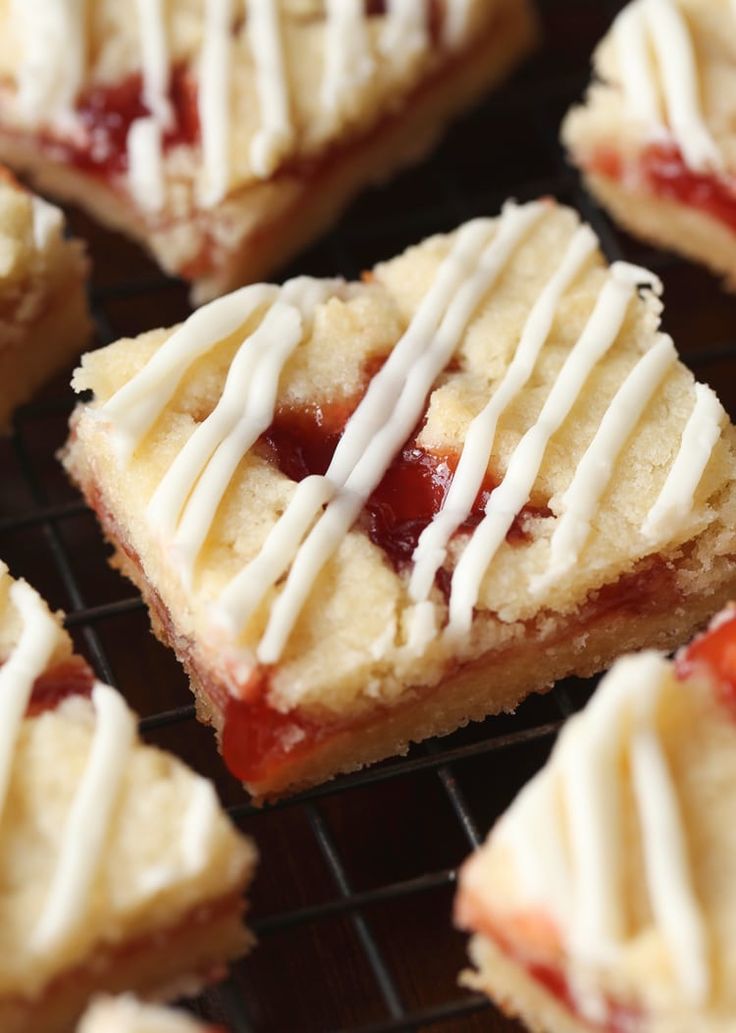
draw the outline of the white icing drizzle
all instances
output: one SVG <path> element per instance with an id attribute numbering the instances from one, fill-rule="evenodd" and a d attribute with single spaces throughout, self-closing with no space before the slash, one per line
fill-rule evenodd
<path id="1" fill-rule="evenodd" d="M 470 14 L 475 0 L 446 0 L 445 5 L 446 10 L 443 31 L 444 40 L 447 45 L 453 48 L 457 47 L 464 42 L 469 25 Z"/>
<path id="2" fill-rule="evenodd" d="M 692 511 L 694 495 L 721 434 L 721 427 L 724 417 L 724 410 L 715 393 L 706 385 L 695 383 L 695 405 L 683 432 L 680 449 L 671 467 L 658 497 L 648 514 L 642 529 L 643 535 L 653 541 L 665 537 L 669 540 L 680 531 L 686 523 Z"/>
<path id="3" fill-rule="evenodd" d="M 386 22 L 380 40 L 381 52 L 401 67 L 410 65 L 417 55 L 425 53 L 429 46 L 429 29 L 425 7 L 414 0 L 388 0 L 388 4 Z"/>
<path id="4" fill-rule="evenodd" d="M 511 849 L 523 894 L 551 911 L 568 950 L 590 965 L 610 963 L 636 930 L 631 930 L 624 876 L 624 797 L 621 776 L 628 753 L 653 922 L 668 946 L 676 973 L 687 996 L 694 1004 L 703 1004 L 710 986 L 707 937 L 688 864 L 686 838 L 676 790 L 657 731 L 656 712 L 661 694 L 671 676 L 669 662 L 656 653 L 646 652 L 618 660 L 584 711 L 567 722 L 548 763 L 501 819 L 493 839 Z"/>
<path id="5" fill-rule="evenodd" d="M 104 404 L 99 411 L 101 418 L 110 420 L 115 428 L 119 456 L 128 459 L 169 403 L 186 373 L 194 362 L 236 332 L 262 307 L 274 301 L 278 294 L 278 288 L 262 284 L 243 288 L 203 306 L 175 331 L 142 369 Z"/>
<path id="6" fill-rule="evenodd" d="M 22 47 L 24 51 L 18 78 L 20 108 L 26 118 L 35 123 L 53 122 L 74 124 L 74 105 L 85 75 L 87 56 L 86 20 L 87 16 L 87 0 L 12 0 L 13 17 L 20 30 Z"/>
<path id="7" fill-rule="evenodd" d="M 651 398 L 677 357 L 673 342 L 669 337 L 662 336 L 634 367 L 615 395 L 578 467 L 561 503 L 561 513 L 551 540 L 549 565 L 545 573 L 531 584 L 532 591 L 540 593 L 573 568 L 588 537 L 594 517 L 602 496 L 608 486 L 620 453 L 646 410 Z"/>
<path id="8" fill-rule="evenodd" d="M 163 5 L 164 0 L 136 0 L 142 63 L 142 96 L 151 116 L 135 120 L 129 130 L 127 140 L 130 188 L 135 199 L 142 208 L 152 211 L 159 211 L 165 203 L 165 181 L 163 159 L 163 133 L 173 122 L 173 110 L 169 99 L 170 65 Z"/>
<path id="9" fill-rule="evenodd" d="M 38 923 L 32 934 L 31 947 L 35 953 L 49 952 L 63 943 L 86 913 L 90 891 L 99 867 L 114 808 L 117 801 L 136 731 L 135 719 L 118 692 L 98 682 L 93 689 L 93 702 L 96 714 L 96 726 L 87 765 L 77 791 L 65 826 L 61 851 L 46 900 Z"/>
<path id="10" fill-rule="evenodd" d="M 36 195 L 31 195 L 33 222 L 33 230 L 34 244 L 37 251 L 44 252 L 54 241 L 58 241 L 62 236 L 64 225 L 64 218 L 61 210 Z"/>
<path id="11" fill-rule="evenodd" d="M 170 58 L 168 49 L 164 8 L 164 0 L 136 0 L 136 5 L 139 27 L 142 62 L 143 99 L 155 121 L 165 128 L 170 124 L 173 114 L 169 96 L 170 74 Z"/>
<path id="12" fill-rule="evenodd" d="M 199 101 L 203 162 L 203 175 L 200 187 L 200 200 L 206 206 L 214 206 L 226 195 L 230 174 L 230 101 L 232 44 L 231 37 L 232 0 L 204 0 L 204 38 L 200 61 L 199 82 Z"/>
<path id="13" fill-rule="evenodd" d="M 251 166 L 255 175 L 265 178 L 271 175 L 280 160 L 293 144 L 294 131 L 291 119 L 288 80 L 285 68 L 283 45 L 277 0 L 248 0 L 248 31 L 256 74 L 256 81 L 262 120 L 262 124 L 251 143 Z"/>
<path id="14" fill-rule="evenodd" d="M 154 118 L 141 118 L 134 121 L 129 128 L 126 142 L 129 168 L 129 184 L 132 195 L 142 209 L 152 211 L 159 211 L 165 203 L 165 178 L 164 174 L 161 124 Z"/>
<path id="15" fill-rule="evenodd" d="M 186 870 L 195 875 L 204 869 L 211 854 L 211 845 L 219 814 L 219 807 L 217 795 L 211 782 L 203 778 L 197 778 L 191 788 L 191 800 L 184 818 L 181 846 Z"/>
<path id="16" fill-rule="evenodd" d="M 656 83 L 655 71 L 652 65 L 644 8 L 641 2 L 636 1 L 627 5 L 616 18 L 613 27 L 614 40 L 627 106 L 634 117 L 651 127 L 663 127 L 662 115 Z"/>
<path id="17" fill-rule="evenodd" d="M 363 88 L 373 75 L 375 67 L 366 26 L 364 0 L 325 0 L 326 6 L 325 49 L 325 66 L 321 94 L 322 105 L 327 112 L 352 114 Z"/>
<path id="18" fill-rule="evenodd" d="M 499 419 L 527 382 L 550 332 L 560 300 L 597 246 L 597 238 L 589 227 L 581 225 L 573 236 L 558 268 L 545 286 L 529 314 L 513 359 L 488 403 L 470 424 L 457 468 L 442 506 L 420 537 L 413 558 L 414 563 L 409 590 L 413 600 L 418 603 L 428 598 L 437 571 L 444 561 L 451 537 L 469 516 L 487 471 Z"/>
<path id="19" fill-rule="evenodd" d="M 689 865 L 687 844 L 676 793 L 659 740 L 653 726 L 638 731 L 632 742 L 632 775 L 642 832 L 647 886 L 654 918 L 670 948 L 674 965 L 688 999 L 699 1004 L 706 1002 L 710 988 L 707 936 L 701 912 L 694 892 Z"/>
<path id="20" fill-rule="evenodd" d="M 622 14 L 616 22 L 615 39 L 623 86 L 633 114 L 649 123 L 657 134 L 669 129 L 679 148 L 688 167 L 696 171 L 722 171 L 723 158 L 708 128 L 701 108 L 696 57 L 687 22 L 676 0 L 638 0 L 637 4 Z M 667 126 L 662 125 L 658 95 L 660 85 L 667 116 Z M 655 77 L 648 51 L 648 42 L 654 48 L 659 75 Z"/>
<path id="21" fill-rule="evenodd" d="M 11 583 L 9 591 L 10 601 L 19 615 L 22 625 L 20 637 L 11 655 L 0 667 L 0 819 L 3 811 L 9 786 L 15 749 L 25 713 L 30 701 L 35 681 L 47 668 L 60 639 L 60 629 L 40 597 L 27 583 L 20 581 Z M 0 563 L 0 580 L 7 575 L 7 568 Z"/>
<path id="22" fill-rule="evenodd" d="M 209 533 L 215 516 L 234 473 L 243 458 L 273 421 L 280 376 L 287 361 L 304 338 L 305 318 L 310 323 L 314 308 L 341 287 L 340 281 L 320 281 L 300 277 L 287 283 L 259 326 L 243 343 L 231 364 L 220 400 L 211 414 L 197 427 L 161 481 L 148 506 L 148 519 L 165 542 L 173 535 L 172 554 L 186 583 L 190 584 L 195 561 Z"/>
<path id="23" fill-rule="evenodd" d="M 457 283 L 435 334 L 428 339 L 421 355 L 410 368 L 390 413 L 373 435 L 363 453 L 354 464 L 341 489 L 320 518 L 297 553 L 283 590 L 272 607 L 266 629 L 257 651 L 259 661 L 266 664 L 278 662 L 294 624 L 321 569 L 338 547 L 422 414 L 433 383 L 452 357 L 481 301 L 491 288 L 524 237 L 545 212 L 546 206 L 539 202 L 519 207 L 507 205 L 499 221 L 497 231 L 472 270 L 452 257 L 445 260 L 429 297 L 441 286 L 441 275 L 446 269 L 454 273 Z M 339 446 L 332 461 L 340 464 Z"/>
<path id="24" fill-rule="evenodd" d="M 614 264 L 581 336 L 568 356 L 535 422 L 524 435 L 511 456 L 503 480 L 491 494 L 486 505 L 484 518 L 473 533 L 458 562 L 452 577 L 447 634 L 464 636 L 469 632 L 483 577 L 514 521 L 528 501 L 550 440 L 566 420 L 593 368 L 614 343 L 620 333 L 628 307 L 638 285 L 644 283 L 659 287 L 658 281 L 645 270 L 620 262 Z"/>
<path id="25" fill-rule="evenodd" d="M 170 1010 L 157 1005 L 139 1002 L 131 994 L 111 999 L 98 999 L 83 1017 L 77 1033 L 205 1033 L 205 1028 L 191 1016 L 183 1012 Z"/>

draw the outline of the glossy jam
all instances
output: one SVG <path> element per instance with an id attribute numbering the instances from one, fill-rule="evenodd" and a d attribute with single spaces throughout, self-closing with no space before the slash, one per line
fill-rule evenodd
<path id="1" fill-rule="evenodd" d="M 317 725 L 297 712 L 283 714 L 273 708 L 267 701 L 269 685 L 269 671 L 261 670 L 246 688 L 242 700 L 227 696 L 221 747 L 223 757 L 231 773 L 245 782 L 256 783 L 266 780 L 275 773 L 286 759 L 293 763 L 312 750 L 320 736 Z"/>
<path id="2" fill-rule="evenodd" d="M 695 638 L 692 643 L 678 654 L 675 665 L 678 676 L 684 679 L 694 674 L 703 673 L 712 680 L 717 689 L 720 698 L 736 712 L 736 609 L 717 621 L 716 625 L 703 634 Z"/>
<path id="3" fill-rule="evenodd" d="M 68 163 L 84 171 L 109 177 L 126 172 L 128 167 L 127 140 L 129 129 L 134 121 L 151 114 L 143 101 L 141 75 L 135 74 L 115 86 L 93 88 L 82 94 L 77 104 L 77 111 L 85 131 L 84 138 L 77 142 L 67 136 L 62 140 L 52 136 L 45 138 L 46 146 Z M 170 98 L 173 111 L 173 124 L 164 137 L 164 148 L 169 149 L 178 145 L 193 145 L 199 140 L 200 130 L 197 103 L 196 87 L 188 72 L 178 68 L 172 75 Z"/>
<path id="4" fill-rule="evenodd" d="M 677 146 L 669 144 L 653 144 L 646 148 L 637 163 L 636 178 L 641 177 L 650 193 L 705 212 L 736 231 L 736 182 L 730 183 L 712 175 L 694 172 L 687 167 Z M 629 170 L 625 162 L 617 152 L 607 149 L 601 149 L 590 163 L 591 170 L 607 178 L 621 181 L 627 177 Z"/>
<path id="5" fill-rule="evenodd" d="M 459 458 L 457 453 L 428 451 L 418 445 L 416 432 L 392 462 L 383 479 L 367 502 L 358 524 L 384 552 L 395 570 L 401 570 L 409 563 L 421 533 L 439 510 L 447 493 Z M 282 410 L 264 437 L 272 461 L 292 480 L 299 481 L 312 474 L 325 474 L 346 422 L 355 406 L 354 402 L 339 405 Z M 480 522 L 489 495 L 497 483 L 487 475 L 475 501 L 472 513 L 458 531 L 471 532 Z M 518 542 L 527 538 L 526 525 L 530 517 L 548 514 L 548 510 L 529 506 L 524 509 L 509 531 L 508 541 Z M 444 578 L 437 581 L 443 588 Z"/>
<path id="6" fill-rule="evenodd" d="M 27 716 L 36 716 L 45 711 L 54 709 L 65 699 L 74 695 L 90 696 L 94 682 L 93 673 L 85 661 L 78 657 L 72 657 L 67 661 L 47 670 L 34 684 L 31 700 L 27 712 Z"/>

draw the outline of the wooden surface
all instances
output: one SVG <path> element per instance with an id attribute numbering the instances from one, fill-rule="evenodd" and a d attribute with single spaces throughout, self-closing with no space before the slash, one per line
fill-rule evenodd
<path id="1" fill-rule="evenodd" d="M 548 753 L 552 738 L 544 726 L 584 699 L 591 686 L 576 685 L 524 704 L 515 717 L 492 720 L 434 745 L 416 749 L 407 763 L 390 762 L 377 770 L 386 776 L 333 785 L 326 795 L 252 815 L 241 788 L 223 772 L 210 732 L 189 719 L 146 723 L 146 735 L 215 779 L 225 802 L 241 806 L 238 823 L 256 838 L 263 858 L 251 898 L 261 945 L 235 971 L 231 983 L 193 1006 L 204 1014 L 229 1020 L 233 1030 L 300 1031 L 430 1028 L 429 1021 L 408 1023 L 400 1017 L 474 1006 L 455 983 L 465 958 L 465 939 L 451 928 L 452 871 Z M 545 46 L 510 83 L 451 133 L 432 162 L 358 201 L 337 231 L 300 259 L 289 272 L 353 275 L 430 233 L 448 228 L 471 216 L 496 213 L 503 199 L 555 192 L 565 201 L 586 204 L 574 175 L 566 169 L 555 139 L 561 116 L 587 81 L 589 54 L 606 27 L 616 5 L 597 0 L 545 0 Z M 191 703 L 185 679 L 173 658 L 149 636 L 147 618 L 129 585 L 106 567 L 106 549 L 94 524 L 63 477 L 54 454 L 63 442 L 71 398 L 66 373 L 20 416 L 14 440 L 0 443 L 0 552 L 15 574 L 27 576 L 55 606 L 66 609 L 78 644 L 105 677 L 112 678 L 144 718 Z M 665 325 L 700 376 L 718 389 L 732 416 L 736 414 L 734 328 L 736 301 L 703 271 L 635 244 L 611 229 L 589 206 L 611 254 L 655 267 L 666 283 Z M 187 314 L 186 293 L 180 284 L 166 282 L 137 248 L 102 232 L 74 212 L 73 229 L 88 238 L 95 263 L 95 300 L 102 341 L 175 321 Z M 511 1031 L 518 1028 L 489 1008 L 431 1024 L 431 1029 Z M 58 520 L 40 520 L 50 505 Z"/>

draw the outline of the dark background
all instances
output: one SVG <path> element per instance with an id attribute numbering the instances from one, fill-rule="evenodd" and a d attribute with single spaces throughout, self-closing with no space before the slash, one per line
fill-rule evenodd
<path id="1" fill-rule="evenodd" d="M 252 921 L 261 943 L 253 955 L 235 967 L 231 980 L 194 1005 L 200 1013 L 227 1021 L 233 1031 L 436 1030 L 519 1030 L 481 1000 L 458 989 L 456 976 L 465 963 L 465 938 L 451 929 L 455 869 L 546 756 L 562 718 L 585 699 L 593 684 L 566 683 L 547 696 L 528 700 L 513 718 L 496 718 L 441 741 L 415 748 L 408 759 L 388 762 L 262 812 L 254 812 L 240 787 L 223 771 L 211 732 L 195 723 L 185 677 L 172 656 L 150 636 L 145 611 L 129 585 L 106 567 L 106 550 L 93 519 L 67 483 L 54 456 L 64 439 L 72 398 L 66 373 L 35 403 L 20 412 L 14 439 L 0 442 L 0 552 L 15 573 L 31 580 L 55 607 L 63 607 L 78 645 L 103 678 L 119 686 L 142 716 L 146 738 L 176 752 L 198 770 L 213 777 L 239 825 L 256 838 L 263 858 L 252 893 Z M 545 34 L 542 48 L 511 81 L 450 133 L 434 159 L 357 202 L 335 232 L 306 254 L 288 272 L 352 276 L 431 233 L 450 229 L 472 216 L 496 214 L 504 198 L 552 194 L 579 207 L 596 228 L 610 259 L 622 257 L 653 268 L 665 279 L 666 324 L 688 363 L 718 390 L 732 417 L 736 414 L 734 380 L 736 302 L 705 271 L 635 243 L 612 228 L 581 190 L 576 175 L 566 167 L 556 139 L 562 115 L 587 82 L 590 54 L 620 4 L 603 0 L 542 0 Z M 164 278 L 136 248 L 72 213 L 72 228 L 90 241 L 95 267 L 93 298 L 101 343 L 186 316 L 186 288 Z"/>

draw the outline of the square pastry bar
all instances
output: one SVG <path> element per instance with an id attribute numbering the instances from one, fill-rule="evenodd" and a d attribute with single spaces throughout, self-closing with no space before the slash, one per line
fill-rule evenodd
<path id="1" fill-rule="evenodd" d="M 283 286 L 253 285 L 202 308 L 179 328 L 152 332 L 86 355 L 73 383 L 95 396 L 76 410 L 64 461 L 116 549 L 115 563 L 141 588 L 160 639 L 172 646 L 189 673 L 202 718 L 214 724 L 229 768 L 260 798 L 290 791 L 401 751 L 413 742 L 506 709 L 565 675 L 597 672 L 627 647 L 678 644 L 736 591 L 736 505 L 734 433 L 715 395 L 680 364 L 671 339 L 659 331 L 660 283 L 646 270 L 620 263 L 607 267 L 593 232 L 569 209 L 543 201 L 505 207 L 499 218 L 474 220 L 450 235 L 435 237 L 374 269 L 361 284 L 296 278 Z"/>
<path id="2" fill-rule="evenodd" d="M 76 1033 L 228 1033 L 222 1027 L 204 1023 L 184 1012 L 143 1003 L 128 995 L 116 998 L 100 998 L 92 1004 L 77 1028 Z"/>
<path id="3" fill-rule="evenodd" d="M 96 681 L 83 659 L 73 655 L 69 638 L 37 593 L 25 581 L 13 581 L 2 565 L 0 575 L 0 1024 L 3 1033 L 68 1033 L 95 992 L 132 990 L 161 997 L 194 990 L 222 973 L 226 962 L 244 952 L 250 940 L 242 924 L 244 887 L 250 879 L 255 859 L 254 849 L 234 829 L 220 807 L 213 786 L 171 756 L 138 741 L 135 718 L 117 691 Z"/>
<path id="4" fill-rule="evenodd" d="M 8 432 L 13 410 L 28 399 L 43 382 L 78 357 L 89 342 L 91 331 L 85 292 L 88 262 L 81 242 L 64 238 L 64 218 L 61 211 L 25 190 L 6 169 L 0 167 L 0 433 Z"/>
<path id="5" fill-rule="evenodd" d="M 736 844 L 732 835 L 736 789 L 736 611 L 732 607 L 672 662 L 651 651 L 620 659 L 603 681 L 588 706 L 565 726 L 549 760 L 497 823 L 486 843 L 462 869 L 456 909 L 457 923 L 474 934 L 469 952 L 477 970 L 465 974 L 464 982 L 491 995 L 509 1015 L 520 1016 L 536 1033 L 728 1033 L 736 1028 Z"/>
<path id="6" fill-rule="evenodd" d="M 595 80 L 583 105 L 572 110 L 563 127 L 563 138 L 573 162 L 580 168 L 591 191 L 627 230 L 712 267 L 736 285 L 736 5 L 730 0 L 634 0 L 619 16 L 594 56 Z"/>
<path id="7" fill-rule="evenodd" d="M 102 221 L 144 243 L 166 271 L 194 281 L 198 301 L 267 275 L 329 226 L 358 191 L 424 156 L 450 120 L 506 75 L 530 47 L 537 33 L 530 0 L 139 0 L 82 0 L 76 3 L 4 4 L 0 21 L 0 156 L 60 196 L 79 202 Z"/>

